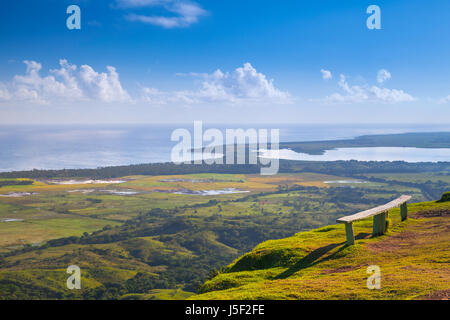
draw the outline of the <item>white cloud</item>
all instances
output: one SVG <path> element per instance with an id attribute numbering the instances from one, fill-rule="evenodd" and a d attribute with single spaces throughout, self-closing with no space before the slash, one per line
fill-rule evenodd
<path id="1" fill-rule="evenodd" d="M 387 103 L 408 102 L 415 101 L 416 99 L 411 95 L 407 93 L 406 93 L 402 90 L 393 89 L 381 88 L 374 86 L 373 86 L 368 90 L 374 95 L 375 99 L 375 100 Z"/>
<path id="2" fill-rule="evenodd" d="M 357 86 L 359 85 L 350 86 L 347 81 L 345 76 L 341 73 L 338 84 L 346 94 L 335 93 L 325 98 L 326 102 L 337 103 L 348 103 L 373 102 L 391 103 L 408 102 L 416 100 L 413 96 L 401 90 L 394 89 L 382 88 L 375 86 Z"/>
<path id="3" fill-rule="evenodd" d="M 265 75 L 257 71 L 249 62 L 229 73 L 225 73 L 218 69 L 213 74 L 199 73 L 178 74 L 202 78 L 197 90 L 178 90 L 167 92 L 154 88 L 142 88 L 139 97 L 133 99 L 123 87 L 116 69 L 111 66 L 106 66 L 106 72 L 98 72 L 88 65 L 77 66 L 62 58 L 59 69 L 50 69 L 47 75 L 42 75 L 42 65 L 35 61 L 24 61 L 27 67 L 24 75 L 17 75 L 8 83 L 0 83 L 0 102 L 26 102 L 38 104 L 68 104 L 78 102 L 128 103 L 139 102 L 154 105 L 188 105 L 212 103 L 239 104 L 249 104 L 253 103 L 266 104 L 284 104 L 292 102 L 290 94 L 275 87 L 272 79 L 268 79 Z"/>
<path id="4" fill-rule="evenodd" d="M 115 68 L 111 66 L 107 66 L 108 73 L 98 73 L 91 67 L 87 65 L 82 65 L 79 74 L 80 83 L 83 87 L 85 93 L 91 98 L 106 102 L 126 102 L 130 100 L 128 93 L 122 88 L 119 78 L 119 76 Z"/>
<path id="5" fill-rule="evenodd" d="M 116 0 L 119 7 L 127 8 L 150 7 L 162 7 L 170 14 L 169 16 L 153 15 L 147 15 L 132 13 L 127 15 L 126 18 L 131 21 L 136 21 L 148 24 L 169 28 L 186 27 L 198 22 L 199 18 L 206 15 L 207 13 L 200 5 L 194 2 L 183 0 Z"/>
<path id="6" fill-rule="evenodd" d="M 161 101 L 165 96 L 165 101 L 176 102 L 181 102 L 187 104 L 215 102 L 236 104 L 239 103 L 262 103 L 285 104 L 291 102 L 291 97 L 289 93 L 278 89 L 274 86 L 272 79 L 268 80 L 264 74 L 260 73 L 249 63 L 245 63 L 244 66 L 236 69 L 231 73 L 224 73 L 219 69 L 210 75 L 192 73 L 189 75 L 198 75 L 205 79 L 197 91 L 178 91 L 171 94 L 162 93 L 154 89 L 144 88 L 143 92 L 144 100 L 149 101 Z"/>
<path id="7" fill-rule="evenodd" d="M 27 67 L 25 75 L 16 75 L 11 82 L 0 86 L 0 99 L 11 101 L 23 101 L 40 104 L 44 104 L 65 102 L 84 101 L 90 100 L 104 102 L 130 102 L 131 100 L 127 92 L 123 89 L 119 80 L 119 76 L 114 67 L 107 66 L 107 73 L 101 73 L 97 72 L 91 67 L 87 65 L 83 65 L 78 69 L 76 65 L 71 64 L 66 60 L 62 59 L 60 62 L 60 69 L 54 69 L 49 71 L 49 75 L 45 76 L 41 76 L 42 65 L 35 61 L 24 61 Z"/>
<path id="8" fill-rule="evenodd" d="M 264 74 L 258 73 L 254 67 L 249 63 L 245 63 L 243 67 L 237 68 L 232 74 L 226 73 L 225 74 L 220 70 L 218 70 L 211 75 L 210 79 L 204 82 L 202 88 L 199 93 L 200 96 L 213 100 L 221 100 L 232 101 L 247 100 L 264 101 L 265 99 L 274 100 L 281 102 L 289 99 L 289 94 L 276 88 L 273 84 L 273 79 L 268 80 Z"/>
<path id="9" fill-rule="evenodd" d="M 391 79 L 391 73 L 388 71 L 384 69 L 382 69 L 378 71 L 377 77 L 377 81 L 380 85 L 381 84 L 387 80 Z"/>
<path id="10" fill-rule="evenodd" d="M 320 70 L 320 72 L 322 73 L 322 77 L 325 81 L 326 80 L 332 79 L 332 73 L 330 71 L 323 69 Z"/>

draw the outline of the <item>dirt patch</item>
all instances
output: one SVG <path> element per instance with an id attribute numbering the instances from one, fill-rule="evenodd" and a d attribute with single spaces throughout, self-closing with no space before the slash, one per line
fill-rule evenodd
<path id="1" fill-rule="evenodd" d="M 381 241 L 367 244 L 368 249 L 377 252 L 391 252 L 403 249 L 424 245 L 424 242 L 429 244 L 430 246 L 432 242 L 446 234 L 450 227 L 448 217 L 435 216 L 435 218 L 427 221 L 423 221 L 420 225 L 410 227 L 408 231 L 402 231 L 389 236 Z M 434 214 L 438 214 L 435 211 Z"/>
<path id="2" fill-rule="evenodd" d="M 369 249 L 375 252 L 386 252 L 395 251 L 399 249 L 416 245 L 416 241 L 417 235 L 415 232 L 404 231 L 394 235 L 383 241 L 368 244 Z"/>
<path id="3" fill-rule="evenodd" d="M 413 272 L 425 272 L 428 270 L 425 268 L 423 268 L 411 265 L 409 265 L 401 267 L 402 270 L 405 270 Z"/>
<path id="4" fill-rule="evenodd" d="M 433 210 L 423 211 L 417 212 L 411 215 L 412 218 L 420 219 L 421 218 L 442 217 L 449 217 L 450 215 L 450 209 L 443 209 L 439 210 Z"/>
<path id="5" fill-rule="evenodd" d="M 429 294 L 424 296 L 418 297 L 419 300 L 449 300 L 450 296 L 450 289 L 445 289 L 447 290 L 441 290 L 435 291 Z"/>
<path id="6" fill-rule="evenodd" d="M 321 275 L 328 274 L 337 273 L 341 273 L 350 271 L 358 269 L 361 266 L 344 266 L 333 269 L 328 269 L 322 270 Z"/>

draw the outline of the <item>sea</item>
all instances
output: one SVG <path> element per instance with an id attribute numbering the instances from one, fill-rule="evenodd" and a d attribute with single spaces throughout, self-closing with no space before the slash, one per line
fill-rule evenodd
<path id="1" fill-rule="evenodd" d="M 172 132 L 177 129 L 186 129 L 193 135 L 194 130 L 193 123 L 186 124 L 102 125 L 0 125 L 0 171 L 5 172 L 38 169 L 53 169 L 94 168 L 111 166 L 150 163 L 169 162 L 172 149 L 179 141 L 171 141 Z M 400 124 L 377 125 L 373 124 L 350 125 L 276 124 L 204 124 L 204 129 L 215 128 L 225 133 L 225 129 L 280 129 L 280 142 L 312 141 L 346 139 L 350 139 L 361 135 L 415 132 L 450 132 L 450 125 Z M 380 148 L 376 150 L 369 150 L 362 148 L 348 148 L 327 153 L 322 156 L 307 157 L 303 160 L 366 160 L 391 161 L 400 160 L 412 162 L 423 161 L 427 162 L 450 161 L 450 149 L 422 149 L 416 150 L 397 148 Z M 295 155 L 294 160 L 302 160 L 302 155 Z"/>

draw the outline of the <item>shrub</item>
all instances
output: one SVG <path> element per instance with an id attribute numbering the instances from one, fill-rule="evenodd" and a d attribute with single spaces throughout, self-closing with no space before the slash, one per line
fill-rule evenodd
<path id="1" fill-rule="evenodd" d="M 446 202 L 450 201 L 450 191 L 448 192 L 443 193 L 443 195 L 442 195 L 440 200 L 436 201 L 439 202 Z"/>

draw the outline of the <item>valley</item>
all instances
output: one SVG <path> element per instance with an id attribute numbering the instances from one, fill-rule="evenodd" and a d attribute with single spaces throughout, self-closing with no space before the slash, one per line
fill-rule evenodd
<path id="1" fill-rule="evenodd" d="M 59 178 L 55 179 L 3 178 L 0 196 L 0 296 L 9 299 L 184 299 L 196 293 L 205 281 L 219 274 L 222 268 L 238 257 L 266 240 L 286 238 L 300 232 L 335 224 L 335 220 L 339 217 L 384 203 L 403 193 L 413 195 L 413 202 L 427 201 L 434 194 L 449 189 L 450 177 L 447 172 L 435 172 L 408 174 L 363 174 L 349 176 L 304 172 L 293 172 L 269 176 L 253 174 L 214 174 L 208 173 L 152 176 L 132 175 L 113 178 Z M 70 265 L 78 265 L 82 271 L 82 290 L 67 290 L 65 283 L 67 276 L 65 269 Z M 240 192 L 220 192 L 231 190 Z"/>

